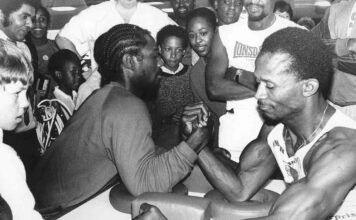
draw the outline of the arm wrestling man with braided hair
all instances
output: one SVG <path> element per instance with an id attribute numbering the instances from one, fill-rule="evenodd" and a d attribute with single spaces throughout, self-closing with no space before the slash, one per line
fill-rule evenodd
<path id="1" fill-rule="evenodd" d="M 190 172 L 197 158 L 197 153 L 206 146 L 209 135 L 209 129 L 202 127 L 197 129 L 186 139 L 170 150 L 159 154 L 151 137 L 151 123 L 148 111 L 142 98 L 158 89 L 159 81 L 157 73 L 159 67 L 162 63 L 154 40 L 147 31 L 137 26 L 128 24 L 120 24 L 115 26 L 98 38 L 94 47 L 94 54 L 102 79 L 103 87 L 89 97 L 72 117 L 61 134 L 41 158 L 34 172 L 31 185 L 37 202 L 37 206 L 44 216 L 53 216 L 84 202 L 107 186 L 115 178 L 119 177 L 119 183 L 124 184 L 130 193 L 135 196 L 145 192 L 168 192 Z"/>

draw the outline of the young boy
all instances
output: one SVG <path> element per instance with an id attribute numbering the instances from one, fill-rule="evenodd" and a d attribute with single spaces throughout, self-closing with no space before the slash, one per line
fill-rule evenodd
<path id="1" fill-rule="evenodd" d="M 69 50 L 59 50 L 51 56 L 48 65 L 48 69 L 49 73 L 58 86 L 55 87 L 53 91 L 48 94 L 48 98 L 39 102 L 36 109 L 39 123 L 37 127 L 37 133 L 38 139 L 41 145 L 40 153 L 43 154 L 44 152 L 62 131 L 66 123 L 73 114 L 76 106 L 77 90 L 80 84 L 81 76 L 81 66 L 80 61 L 76 54 Z"/>
<path id="2" fill-rule="evenodd" d="M 58 85 L 55 88 L 53 92 L 53 97 L 63 102 L 70 111 L 71 115 L 72 115 L 75 108 L 76 103 L 77 91 L 80 84 L 81 78 L 81 64 L 79 59 L 75 53 L 69 50 L 66 49 L 58 51 L 52 55 L 49 61 L 48 68 L 49 73 Z"/>
<path id="3" fill-rule="evenodd" d="M 14 150 L 10 146 L 3 144 L 3 130 L 14 130 L 22 120 L 22 116 L 27 109 L 29 105 L 26 94 L 28 88 L 33 80 L 33 70 L 29 60 L 25 56 L 22 51 L 13 44 L 4 40 L 0 40 L 0 127 L 0 192 L 1 196 L 8 204 L 12 213 L 12 219 L 43 219 L 34 209 L 35 202 L 26 182 L 26 175 L 23 163 L 19 158 Z"/>
<path id="4" fill-rule="evenodd" d="M 192 93 L 190 88 L 189 77 L 190 66 L 182 64 L 182 60 L 189 43 L 187 32 L 182 27 L 173 25 L 167 25 L 160 30 L 157 35 L 157 43 L 159 51 L 164 62 L 160 69 L 160 75 L 161 77 L 158 95 L 150 109 L 153 121 L 153 136 L 159 143 L 157 144 L 166 145 L 171 145 L 177 140 L 176 136 L 172 137 L 173 132 L 174 133 L 184 106 L 193 101 L 192 97 Z M 163 136 L 165 140 L 172 140 L 169 142 L 160 143 L 160 139 L 156 139 Z M 174 131 L 171 130 L 173 127 Z"/>

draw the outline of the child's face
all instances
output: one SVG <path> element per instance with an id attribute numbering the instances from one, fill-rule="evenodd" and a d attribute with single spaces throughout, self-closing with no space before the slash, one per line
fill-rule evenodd
<path id="1" fill-rule="evenodd" d="M 43 10 L 40 9 L 36 11 L 35 17 L 33 23 L 33 28 L 31 29 L 31 33 L 34 38 L 38 38 L 47 37 L 46 34 L 47 36 L 48 23 L 48 19 L 45 14 Z"/>
<path id="2" fill-rule="evenodd" d="M 62 73 L 64 86 L 69 89 L 72 90 L 78 90 L 80 84 L 80 80 L 81 70 L 80 62 L 79 60 L 77 61 L 69 61 L 65 62 L 65 65 Z"/>
<path id="3" fill-rule="evenodd" d="M 196 17 L 191 20 L 188 24 L 187 28 L 189 41 L 194 51 L 201 57 L 205 57 L 210 53 L 212 41 L 214 34 L 214 30 L 212 26 L 204 18 L 200 17 Z"/>
<path id="4" fill-rule="evenodd" d="M 15 129 L 18 124 L 22 121 L 22 117 L 29 105 L 28 100 L 26 94 L 28 87 L 23 85 L 20 81 L 15 82 L 17 83 L 12 82 L 8 84 L 0 85 L 0 128 L 6 130 L 11 130 Z"/>
<path id="5" fill-rule="evenodd" d="M 179 67 L 179 63 L 182 61 L 185 51 L 183 47 L 183 43 L 181 39 L 174 36 L 169 36 L 171 37 L 166 38 L 163 42 L 159 47 L 160 52 L 163 60 L 164 62 L 164 66 L 169 69 L 175 71 Z"/>

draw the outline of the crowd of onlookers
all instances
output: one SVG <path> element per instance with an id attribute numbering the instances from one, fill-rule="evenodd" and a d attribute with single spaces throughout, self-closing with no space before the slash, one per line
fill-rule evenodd
<path id="1" fill-rule="evenodd" d="M 2 213 L 16 219 L 40 219 L 40 215 L 33 210 L 36 200 L 36 209 L 45 218 L 57 218 L 118 181 L 123 183 L 131 194 L 136 195 L 149 191 L 167 192 L 190 172 L 196 161 L 214 186 L 219 189 L 228 201 L 233 202 L 227 186 L 217 182 L 221 170 L 219 162 L 203 163 L 216 158 L 235 172 L 240 170 L 245 147 L 260 137 L 265 129 L 265 121 L 261 114 L 261 85 L 272 91 L 277 85 L 257 76 L 262 74 L 262 60 L 269 62 L 264 54 L 278 53 L 263 43 L 267 38 L 285 28 L 297 28 L 323 41 L 332 55 L 334 75 L 322 96 L 331 101 L 324 106 L 324 100 L 317 103 L 323 106 L 317 126 L 300 146 L 306 146 L 322 129 L 331 107 L 339 110 L 356 120 L 356 57 L 354 18 L 352 14 L 356 12 L 355 0 L 335 0 L 320 22 L 308 16 L 294 20 L 292 6 L 286 1 L 265 0 L 257 5 L 250 0 L 209 0 L 210 7 L 195 7 L 195 0 L 170 0 L 174 13 L 172 17 L 149 4 L 135 0 L 110 0 L 89 7 L 70 19 L 53 40 L 47 37 L 51 19 L 47 9 L 34 0 L 0 0 L 0 70 L 10 72 L 8 76 L 0 72 L 0 90 L 6 84 L 19 86 L 15 90 L 20 111 L 10 126 L 0 121 L 2 144 L 14 148 L 22 161 L 17 161 L 10 149 L 0 150 L 1 157 L 10 158 L 8 164 L 1 162 L 0 166 L 15 166 L 11 168 L 0 168 L 0 182 L 6 169 L 13 175 L 8 182 L 0 183 L 0 203 L 8 204 L 10 211 Z M 291 167 L 289 171 L 273 172 L 277 176 L 283 175 L 284 179 L 292 178 L 296 183 L 302 177 Z M 8 106 L 3 105 L 0 120 L 5 120 Z M 304 97 L 311 96 L 308 91 L 314 84 L 305 85 Z M 282 122 L 288 124 L 287 117 L 292 117 L 293 113 L 282 115 Z M 304 67 L 303 71 L 318 72 L 314 67 Z M 283 131 L 283 137 L 293 139 L 288 131 Z M 327 72 L 329 67 L 320 65 L 321 70 Z M 296 60 L 301 59 L 300 54 L 292 54 Z M 211 152 L 206 153 L 205 146 L 209 146 Z M 209 164 L 217 169 L 209 171 Z M 268 52 L 259 55 L 261 49 Z M 321 57 L 324 52 L 316 50 Z"/>

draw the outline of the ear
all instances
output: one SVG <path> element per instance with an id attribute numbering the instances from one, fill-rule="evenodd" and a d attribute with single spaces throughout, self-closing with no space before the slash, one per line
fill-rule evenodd
<path id="1" fill-rule="evenodd" d="M 135 65 L 134 62 L 135 62 L 134 60 L 134 56 L 133 56 L 129 54 L 124 54 L 124 57 L 123 55 L 122 61 L 123 69 L 133 69 Z"/>
<path id="2" fill-rule="evenodd" d="M 162 45 L 158 45 L 158 51 L 160 55 L 162 51 L 161 46 Z"/>
<path id="3" fill-rule="evenodd" d="M 304 81 L 303 84 L 303 94 L 306 98 L 307 97 L 314 95 L 318 91 L 319 87 L 319 81 L 313 78 L 309 79 L 303 80 Z"/>
<path id="4" fill-rule="evenodd" d="M 62 72 L 58 70 L 57 69 L 54 73 L 55 77 L 59 80 L 61 80 L 63 77 Z"/>

